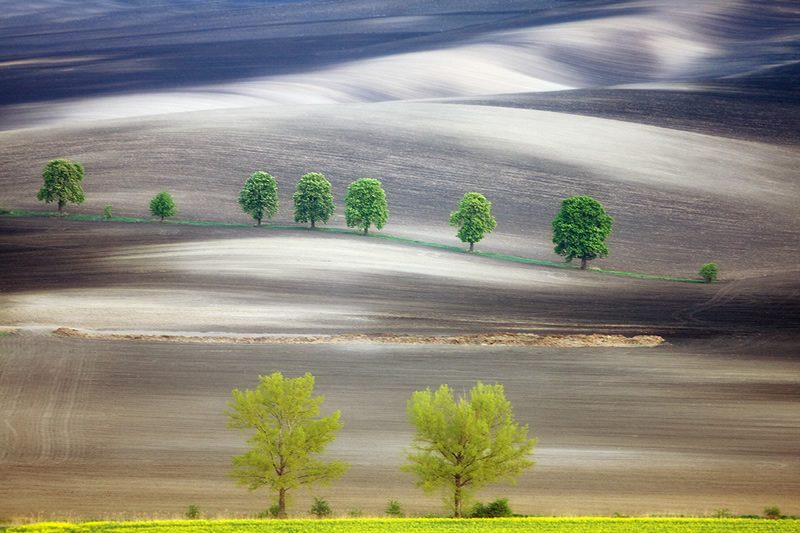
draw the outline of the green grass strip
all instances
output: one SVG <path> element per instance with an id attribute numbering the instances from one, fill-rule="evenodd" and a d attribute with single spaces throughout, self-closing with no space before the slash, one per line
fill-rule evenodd
<path id="1" fill-rule="evenodd" d="M 800 522 L 791 520 L 692 518 L 588 518 L 507 518 L 485 519 L 405 519 L 399 518 L 387 519 L 283 520 L 158 521 L 150 522 L 98 522 L 78 524 L 56 523 L 45 523 L 9 528 L 8 532 L 23 533 L 128 533 L 138 532 L 149 533 L 232 533 L 236 532 L 273 533 L 301 532 L 308 533 L 399 533 L 403 532 L 432 533 L 454 533 L 458 532 L 491 533 L 537 532 L 546 533 L 659 533 L 669 532 L 692 533 L 787 533 L 800 531 Z"/>
<path id="2" fill-rule="evenodd" d="M 456 252 L 508 261 L 565 269 L 581 270 L 577 267 L 566 263 L 558 263 L 508 255 L 486 252 L 469 252 L 462 247 L 379 234 L 370 234 L 364 235 L 362 231 L 320 227 L 313 228 L 300 226 L 282 225 L 261 225 L 262 229 L 270 229 L 314 231 L 339 234 L 363 236 L 415 245 L 436 248 Z M 119 217 L 113 217 L 109 218 L 101 215 L 87 215 L 65 214 L 60 218 L 75 220 L 84 220 L 135 223 L 158 223 L 197 226 L 246 227 L 255 227 L 251 224 L 187 220 L 166 220 L 162 221 L 154 219 Z M 679 278 L 642 274 L 630 272 L 605 270 L 593 268 L 587 272 L 657 280 L 698 283 L 706 283 L 702 279 Z M 21 217 L 56 217 L 52 212 L 39 212 L 4 210 L 0 210 L 0 216 Z"/>

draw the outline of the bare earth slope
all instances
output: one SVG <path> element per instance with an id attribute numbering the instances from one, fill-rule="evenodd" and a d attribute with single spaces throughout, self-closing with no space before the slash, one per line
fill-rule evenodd
<path id="1" fill-rule="evenodd" d="M 411 441 L 404 406 L 413 391 L 448 383 L 460 392 L 480 381 L 504 384 L 517 418 L 538 438 L 537 466 L 514 486 L 486 489 L 481 500 L 509 496 L 515 512 L 537 514 L 761 512 L 768 504 L 799 515 L 800 275 L 796 262 L 800 230 L 796 77 L 798 9 L 793 1 L 502 2 L 498 1 L 160 2 L 155 6 L 97 0 L 75 6 L 43 0 L 17 4 L 0 19 L 0 207 L 15 210 L 53 209 L 35 200 L 45 162 L 62 157 L 84 164 L 86 202 L 67 211 L 98 216 L 109 203 L 117 216 L 146 217 L 152 195 L 167 188 L 178 203 L 178 218 L 245 224 L 237 226 L 200 226 L 0 216 L 0 332 L 0 366 L 0 518 L 178 516 L 193 502 L 213 516 L 250 515 L 269 506 L 266 493 L 249 494 L 226 477 L 231 456 L 244 450 L 244 436 L 226 429 L 223 412 L 232 388 L 254 388 L 259 373 L 314 374 L 328 409 L 340 409 L 345 427 L 329 453 L 354 465 L 337 486 L 319 493 L 337 510 L 379 514 L 391 497 L 415 514 L 440 510 L 398 471 L 401 449 Z M 480 251 L 554 262 L 550 224 L 562 199 L 577 194 L 595 196 L 615 219 L 609 257 L 592 263 L 602 269 L 693 279 L 702 263 L 717 262 L 723 273 L 718 285 L 656 280 L 516 262 L 462 252 L 447 217 L 467 190 L 488 197 L 499 227 L 476 246 Z M 293 224 L 291 197 L 297 178 L 313 170 L 330 178 L 338 209 L 327 229 L 344 230 L 344 194 L 351 180 L 378 177 L 386 190 L 391 219 L 380 234 L 447 246 L 421 245 L 342 232 L 312 231 Z M 352 342 L 363 338 L 479 337 L 498 332 L 525 334 L 661 335 L 667 342 L 655 347 L 405 344 Z M 281 208 L 271 223 L 289 228 L 253 228 L 235 201 L 246 178 L 259 169 L 277 177 Z M 191 337 L 337 338 L 337 343 L 201 343 Z M 173 336 L 170 342 L 120 340 L 103 335 Z M 51 335 L 60 326 L 101 338 L 68 338 Z M 303 516 L 312 498 L 301 491 L 295 513 Z"/>

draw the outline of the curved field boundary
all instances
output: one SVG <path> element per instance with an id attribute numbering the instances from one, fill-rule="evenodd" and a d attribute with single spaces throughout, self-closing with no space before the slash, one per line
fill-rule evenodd
<path id="1" fill-rule="evenodd" d="M 565 263 L 559 263 L 544 261 L 521 257 L 487 252 L 468 252 L 461 247 L 379 234 L 370 234 L 364 235 L 362 231 L 328 228 L 314 228 L 285 225 L 264 225 L 260 228 L 270 229 L 313 231 L 363 236 L 394 241 L 414 245 L 438 248 L 449 251 L 515 262 L 566 269 L 579 270 L 579 268 Z M 67 219 L 135 223 L 158 223 L 200 226 L 253 227 L 253 224 L 182 220 L 161 220 L 139 218 L 117 217 L 108 218 L 100 215 L 86 215 L 64 214 L 61 218 Z M 613 271 L 591 268 L 588 272 L 658 280 L 698 283 L 706 283 L 700 279 L 678 278 L 619 271 Z M 53 217 L 52 212 L 38 212 L 1 210 L 0 216 L 23 217 Z"/>
<path id="2" fill-rule="evenodd" d="M 385 519 L 283 520 L 162 521 L 121 523 L 117 522 L 99 522 L 79 524 L 59 523 L 45 523 L 9 528 L 8 532 L 31 533 L 102 533 L 154 532 L 169 533 L 229 533 L 238 532 L 269 533 L 299 532 L 310 533 L 368 533 L 389 532 L 446 533 L 467 531 L 481 533 L 510 532 L 559 533 L 577 532 L 588 533 L 660 533 L 667 532 L 700 533 L 784 533 L 800 531 L 800 522 L 793 520 L 678 518 L 593 518 L 505 518 L 483 519 L 405 519 L 401 518 Z"/>
<path id="3" fill-rule="evenodd" d="M 325 336 L 190 336 L 167 334 L 92 333 L 63 327 L 53 331 L 56 336 L 86 339 L 211 343 L 257 344 L 340 343 L 426 344 L 481 345 L 569 347 L 597 347 L 656 346 L 665 342 L 662 337 L 653 335 L 643 335 L 627 337 L 621 335 L 581 334 L 572 335 L 517 333 L 498 333 L 456 336 L 420 336 L 385 334 L 349 334 Z"/>

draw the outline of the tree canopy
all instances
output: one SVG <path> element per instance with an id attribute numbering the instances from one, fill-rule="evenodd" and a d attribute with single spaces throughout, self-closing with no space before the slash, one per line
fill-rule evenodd
<path id="1" fill-rule="evenodd" d="M 46 203 L 57 202 L 58 208 L 58 216 L 62 215 L 63 207 L 68 203 L 80 204 L 86 199 L 80 184 L 84 177 L 84 169 L 81 164 L 71 162 L 65 159 L 57 159 L 47 163 L 43 172 L 43 185 L 38 192 L 37 199 Z"/>
<path id="2" fill-rule="evenodd" d="M 567 264 L 576 257 L 581 259 L 581 268 L 585 270 L 588 260 L 608 256 L 609 250 L 604 241 L 610 236 L 614 219 L 606 214 L 601 204 L 596 200 L 587 196 L 576 196 L 562 200 L 561 209 L 552 222 L 553 234 L 552 242 L 556 244 L 555 253 L 566 257 Z"/>
<path id="3" fill-rule="evenodd" d="M 295 222 L 310 222 L 313 229 L 316 221 L 327 222 L 334 212 L 335 206 L 331 192 L 331 184 L 321 173 L 308 173 L 299 180 L 293 197 L 295 209 L 294 218 Z"/>
<path id="4" fill-rule="evenodd" d="M 468 242 L 470 245 L 470 253 L 474 248 L 474 243 L 478 242 L 483 238 L 485 233 L 489 233 L 496 228 L 496 220 L 491 214 L 491 204 L 483 195 L 473 192 L 469 192 L 464 195 L 460 201 L 458 211 L 451 212 L 450 219 L 450 225 L 460 228 L 456 236 L 463 242 Z"/>
<path id="5" fill-rule="evenodd" d="M 320 484 L 325 486 L 345 472 L 349 466 L 341 461 L 324 462 L 316 458 L 335 437 L 342 425 L 339 421 L 339 410 L 324 418 L 317 418 L 325 396 L 312 397 L 315 378 L 309 373 L 294 379 L 285 379 L 280 372 L 267 376 L 259 376 L 260 383 L 254 391 L 246 390 L 242 392 L 237 389 L 232 391 L 232 401 L 228 402 L 229 427 L 255 432 L 246 442 L 253 447 L 244 454 L 233 458 L 233 469 L 230 475 L 235 478 L 238 486 L 247 486 L 250 491 L 266 485 L 276 492 L 279 518 L 286 518 L 286 508 L 290 501 L 291 489 L 304 485 Z"/>
<path id="6" fill-rule="evenodd" d="M 162 222 L 167 217 L 174 216 L 177 212 L 177 206 L 170 194 L 166 191 L 162 191 L 155 195 L 155 196 L 150 203 L 150 210 L 152 215 L 160 218 Z"/>
<path id="7" fill-rule="evenodd" d="M 239 199 L 239 203 L 243 211 L 253 217 L 256 221 L 258 226 L 261 226 L 262 220 L 265 216 L 269 219 L 277 212 L 279 204 L 276 181 L 273 176 L 265 172 L 259 171 L 249 177 L 246 181 L 241 191 Z"/>
<path id="8" fill-rule="evenodd" d="M 345 215 L 347 227 L 361 227 L 366 235 L 370 226 L 374 225 L 378 230 L 383 227 L 388 218 L 388 211 L 385 193 L 378 179 L 364 178 L 353 182 L 349 185 L 345 202 L 346 206 Z"/>
<path id="9" fill-rule="evenodd" d="M 536 443 L 535 439 L 527 439 L 528 426 L 520 426 L 515 423 L 510 403 L 505 398 L 502 385 L 485 386 L 480 382 L 471 390 L 469 400 L 462 397 L 455 401 L 451 387 L 443 384 L 433 395 L 430 389 L 414 392 L 408 404 L 409 421 L 417 429 L 410 450 L 404 450 L 408 463 L 401 467 L 405 471 L 414 474 L 419 478 L 416 484 L 427 493 L 442 491 L 444 501 L 458 519 L 463 516 L 463 508 L 474 492 L 488 484 L 504 481 L 514 484 L 516 475 L 536 464 L 529 458 Z"/>
<path id="10" fill-rule="evenodd" d="M 709 282 L 715 281 L 718 277 L 719 273 L 719 269 L 717 263 L 709 263 L 702 265 L 698 273 L 704 281 Z"/>

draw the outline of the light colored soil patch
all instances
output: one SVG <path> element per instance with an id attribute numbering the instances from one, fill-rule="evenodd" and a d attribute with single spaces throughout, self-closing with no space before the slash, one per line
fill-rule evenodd
<path id="1" fill-rule="evenodd" d="M 63 327 L 57 329 L 54 334 L 65 337 L 89 339 L 204 343 L 249 344 L 327 343 L 357 343 L 487 345 L 570 347 L 581 347 L 602 346 L 606 347 L 625 346 L 657 346 L 665 341 L 662 337 L 654 335 L 641 335 L 630 337 L 619 335 L 586 334 L 570 335 L 540 335 L 536 334 L 503 332 L 472 335 L 438 336 L 426 336 L 383 334 L 351 334 L 324 336 L 194 336 L 164 334 L 150 335 L 146 334 L 102 333 L 94 333 Z"/>

